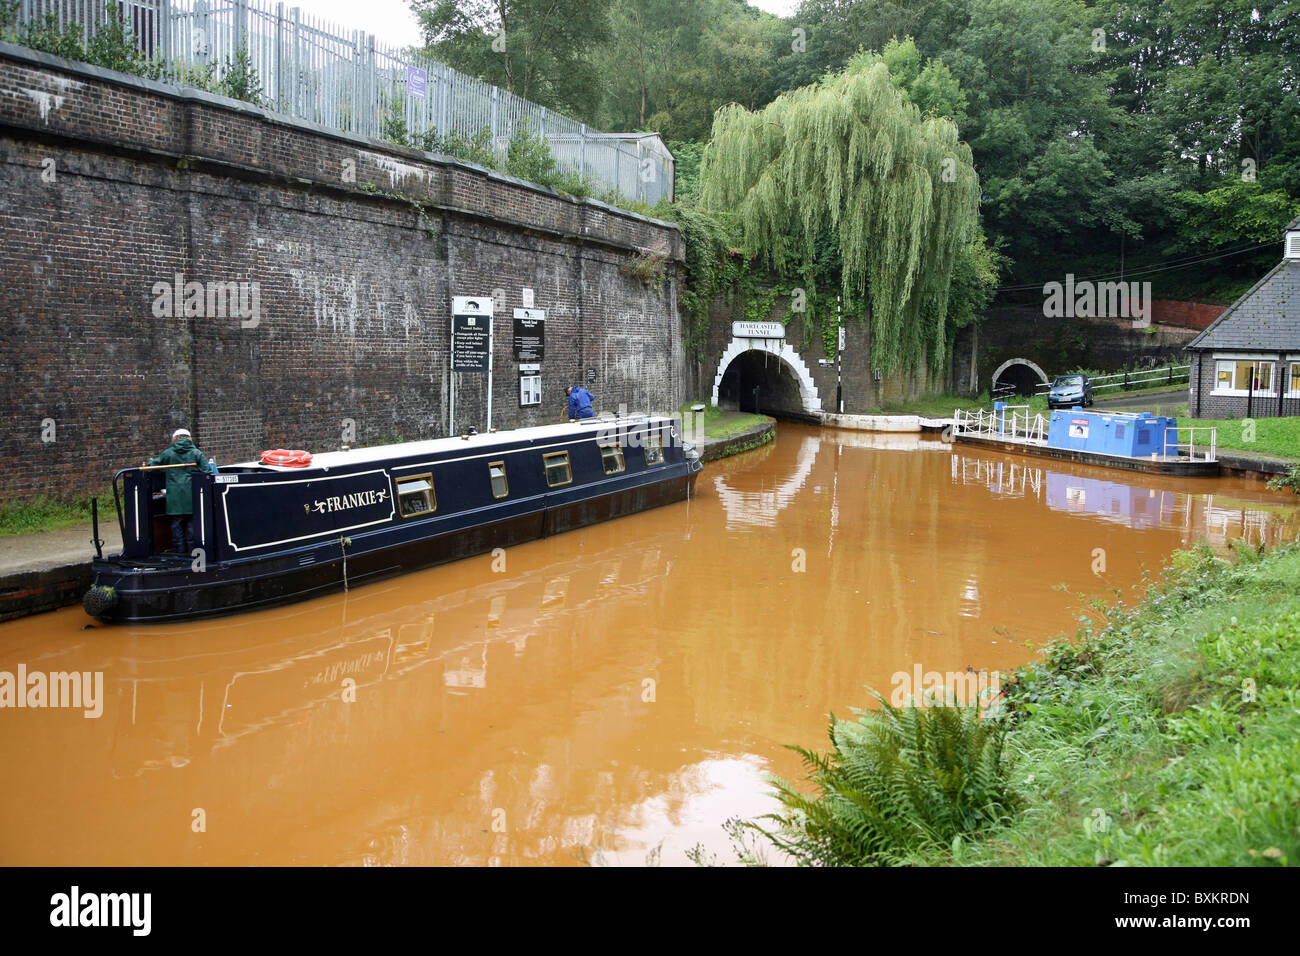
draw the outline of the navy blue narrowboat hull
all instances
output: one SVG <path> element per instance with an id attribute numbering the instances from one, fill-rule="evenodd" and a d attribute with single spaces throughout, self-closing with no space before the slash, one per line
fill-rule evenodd
<path id="1" fill-rule="evenodd" d="M 118 599 L 111 612 L 100 617 L 122 623 L 159 622 L 221 615 L 274 606 L 339 591 L 345 587 L 343 554 L 346 549 L 346 582 L 349 587 L 482 554 L 627 515 L 680 502 L 690 496 L 698 471 L 611 492 L 594 487 L 591 497 L 401 543 L 369 542 L 357 535 L 345 550 L 337 541 L 195 572 L 188 559 L 131 561 L 119 559 L 94 559 L 94 585 L 112 587 Z"/>
<path id="2" fill-rule="evenodd" d="M 190 555 L 163 553 L 166 534 L 161 473 L 144 468 L 126 469 L 118 511 L 124 544 L 122 553 L 92 561 L 94 581 L 82 604 L 99 619 L 121 622 L 159 622 L 235 613 L 313 597 L 405 572 L 426 568 L 684 500 L 690 496 L 701 465 L 696 454 L 677 440 L 677 423 L 669 418 L 608 421 L 324 454 L 305 469 L 271 468 L 255 463 L 228 467 L 218 475 L 193 473 L 191 535 L 196 548 Z"/>

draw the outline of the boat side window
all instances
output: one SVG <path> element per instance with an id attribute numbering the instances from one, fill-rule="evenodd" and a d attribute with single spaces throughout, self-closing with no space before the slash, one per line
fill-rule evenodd
<path id="1" fill-rule="evenodd" d="M 566 485 L 572 482 L 572 475 L 568 451 L 545 454 L 543 457 L 545 473 L 548 486 L 555 487 Z"/>
<path id="2" fill-rule="evenodd" d="M 623 472 L 626 466 L 622 449 L 619 445 L 601 445 L 600 449 L 604 473 L 608 475 Z"/>
<path id="3" fill-rule="evenodd" d="M 422 475 L 399 478 L 396 481 L 400 516 L 407 518 L 431 513 L 436 510 L 436 498 L 432 484 L 432 473 Z"/>
<path id="4" fill-rule="evenodd" d="M 647 466 L 660 464 L 664 462 L 664 456 L 662 444 L 662 437 L 657 433 L 648 433 L 643 437 L 642 442 L 645 453 L 645 459 Z"/>
<path id="5" fill-rule="evenodd" d="M 501 461 L 489 462 L 490 479 L 493 499 L 499 499 L 507 497 L 509 493 L 505 462 Z"/>

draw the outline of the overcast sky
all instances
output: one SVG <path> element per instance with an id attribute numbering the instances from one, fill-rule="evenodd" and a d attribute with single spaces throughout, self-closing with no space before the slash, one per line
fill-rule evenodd
<path id="1" fill-rule="evenodd" d="M 296 5 L 303 10 L 347 29 L 365 30 L 391 45 L 408 45 L 418 43 L 420 39 L 414 16 L 405 0 L 296 0 L 285 4 L 287 10 Z M 789 15 L 798 4 L 798 0 L 750 0 L 751 5 L 781 16 Z"/>

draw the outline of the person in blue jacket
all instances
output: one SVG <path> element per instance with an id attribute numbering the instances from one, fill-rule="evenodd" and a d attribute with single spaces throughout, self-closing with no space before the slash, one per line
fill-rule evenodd
<path id="1" fill-rule="evenodd" d="M 584 419 L 594 417 L 595 413 L 592 405 L 593 399 L 592 394 L 580 385 L 570 385 L 567 389 L 568 401 L 567 414 L 570 419 Z"/>

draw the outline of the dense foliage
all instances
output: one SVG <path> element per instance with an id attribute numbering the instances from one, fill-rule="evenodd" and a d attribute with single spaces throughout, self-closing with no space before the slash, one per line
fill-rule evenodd
<path id="1" fill-rule="evenodd" d="M 417 10 L 443 12 L 424 21 L 434 53 L 496 82 L 505 78 L 507 64 L 490 52 L 496 29 L 507 19 L 506 48 L 543 66 L 571 55 L 595 68 L 595 75 L 570 71 L 556 81 L 593 82 L 580 96 L 533 85 L 529 94 L 602 129 L 655 129 L 680 146 L 707 142 L 716 110 L 734 103 L 757 113 L 782 94 L 843 71 L 862 49 L 885 54 L 890 74 L 924 115 L 950 118 L 969 147 L 980 182 L 980 219 L 990 247 L 1006 257 L 1001 295 L 1033 302 L 1044 283 L 1066 274 L 1151 280 L 1155 297 L 1231 300 L 1277 260 L 1280 229 L 1300 211 L 1300 9 L 1287 0 L 960 0 L 805 0 L 789 18 L 776 18 L 736 0 L 616 0 L 579 10 L 587 32 L 578 38 L 550 27 L 551 4 L 528 0 L 478 2 L 416 0 Z M 679 185 L 692 197 L 694 157 L 688 156 Z M 511 48 L 512 30 L 527 34 L 527 42 Z"/>

